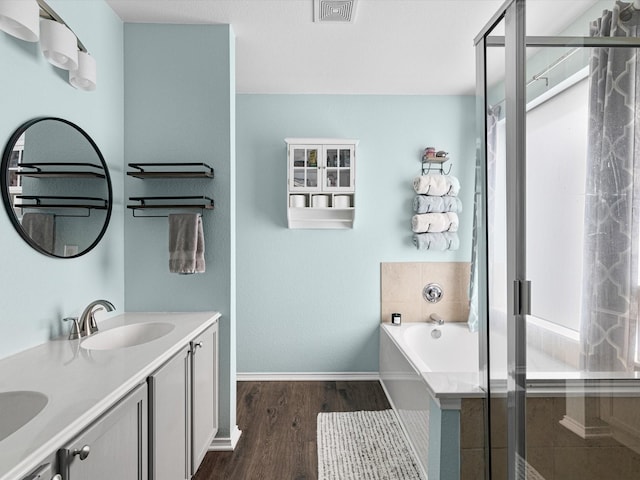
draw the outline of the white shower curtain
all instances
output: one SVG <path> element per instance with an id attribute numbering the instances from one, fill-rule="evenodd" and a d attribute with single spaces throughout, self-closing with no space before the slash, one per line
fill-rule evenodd
<path id="1" fill-rule="evenodd" d="M 469 311 L 468 324 L 470 331 L 474 332 L 478 330 L 479 315 L 478 310 L 478 283 L 479 279 L 478 260 L 478 240 L 480 220 L 483 213 L 480 208 L 481 204 L 480 200 L 483 193 L 483 188 L 480 182 L 481 177 L 480 172 L 482 166 L 480 163 L 480 155 L 478 155 L 476 165 L 476 175 L 474 205 L 473 237 L 472 246 L 471 275 L 469 287 Z M 488 211 L 493 213 L 495 201 L 495 170 L 497 139 L 497 124 L 499 119 L 501 108 L 500 106 L 488 107 L 487 118 L 487 191 L 487 207 Z"/>
<path id="2" fill-rule="evenodd" d="M 589 371 L 629 371 L 634 369 L 638 304 L 638 266 L 640 199 L 640 120 L 638 114 L 640 86 L 638 49 L 626 48 L 593 48 L 590 63 L 590 108 L 585 209 L 585 233 L 582 308 L 581 321 L 582 367 Z M 624 2 L 617 2 L 612 11 L 607 11 L 591 25 L 591 36 L 635 37 L 639 34 L 640 13 Z"/>

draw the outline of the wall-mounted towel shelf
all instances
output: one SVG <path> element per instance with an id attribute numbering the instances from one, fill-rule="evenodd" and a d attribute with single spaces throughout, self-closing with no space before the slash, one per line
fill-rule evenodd
<path id="1" fill-rule="evenodd" d="M 127 172 L 127 175 L 142 179 L 163 178 L 214 178 L 214 171 L 212 167 L 205 163 L 129 163 L 128 166 L 137 170 Z"/>
<path id="2" fill-rule="evenodd" d="M 45 163 L 19 163 L 18 166 L 21 170 L 15 171 L 16 175 L 37 178 L 105 178 L 104 168 L 100 165 L 88 163 L 66 162 L 49 162 Z"/>
<path id="3" fill-rule="evenodd" d="M 214 170 L 210 165 L 201 162 L 193 163 L 128 163 L 129 167 L 136 170 L 127 172 L 127 175 L 141 179 L 214 179 Z M 214 208 L 214 202 L 212 198 L 204 195 L 196 196 L 149 196 L 129 197 L 130 201 L 138 203 L 127 205 L 127 208 L 131 209 L 134 217 L 167 217 L 169 214 L 159 215 L 136 215 L 136 211 L 152 209 L 178 210 L 210 210 Z"/>
<path id="4" fill-rule="evenodd" d="M 166 217 L 169 215 L 136 215 L 137 210 L 157 209 L 174 210 L 178 209 L 180 210 L 187 209 L 189 210 L 198 209 L 202 211 L 207 210 L 211 210 L 215 207 L 213 199 L 207 196 L 149 196 L 147 197 L 129 197 L 129 201 L 137 202 L 139 203 L 127 205 L 127 208 L 132 209 L 134 217 Z"/>
<path id="5" fill-rule="evenodd" d="M 87 215 L 59 215 L 62 216 L 90 216 L 92 210 L 107 210 L 109 203 L 107 199 L 96 197 L 64 196 L 44 196 L 22 195 L 17 195 L 16 198 L 24 202 L 14 204 L 14 208 L 19 208 L 23 210 L 28 209 L 53 210 L 62 209 L 68 210 L 70 209 L 87 210 Z M 33 203 L 25 203 L 24 201 L 31 202 Z"/>
<path id="6" fill-rule="evenodd" d="M 454 250 L 459 249 L 459 238 L 457 233 L 459 225 L 458 213 L 461 208 L 461 201 L 457 198 L 460 188 L 460 184 L 457 178 L 450 175 L 452 166 L 445 170 L 444 164 L 450 160 L 447 151 L 438 151 L 433 147 L 426 147 L 421 157 L 421 175 L 414 178 L 413 183 L 413 188 L 416 195 L 413 201 L 413 215 L 411 219 L 412 241 L 418 250 L 433 250 L 437 251 Z"/>

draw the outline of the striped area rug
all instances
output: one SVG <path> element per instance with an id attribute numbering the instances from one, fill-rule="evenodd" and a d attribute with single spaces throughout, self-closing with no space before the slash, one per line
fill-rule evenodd
<path id="1" fill-rule="evenodd" d="M 319 413 L 317 419 L 318 480 L 424 480 L 420 473 L 420 469 L 407 443 L 395 414 L 392 410 L 368 411 Z"/>

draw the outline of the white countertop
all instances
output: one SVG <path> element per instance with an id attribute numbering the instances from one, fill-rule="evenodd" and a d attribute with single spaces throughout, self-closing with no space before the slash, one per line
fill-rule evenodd
<path id="1" fill-rule="evenodd" d="M 147 377 L 195 337 L 219 319 L 220 314 L 216 312 L 194 312 L 190 313 L 124 313 L 101 321 L 98 316 L 98 327 L 102 330 L 126 324 L 146 322 L 170 322 L 176 327 L 165 336 L 142 345 L 110 350 L 87 350 L 80 347 L 80 340 L 63 339 L 51 341 L 0 360 L 0 392 L 29 390 L 44 393 L 48 398 L 48 402 L 44 408 L 35 418 L 0 442 L 0 480 L 16 480 L 26 475 L 38 466 L 40 461 L 60 448 L 136 386 L 144 382 Z"/>

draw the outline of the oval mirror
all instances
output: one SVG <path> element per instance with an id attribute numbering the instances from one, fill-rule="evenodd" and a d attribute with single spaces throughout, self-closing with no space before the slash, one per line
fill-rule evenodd
<path id="1" fill-rule="evenodd" d="M 80 127 L 64 119 L 47 117 L 32 120 L 22 125 L 13 133 L 3 153 L 0 178 L 3 200 L 6 210 L 15 228 L 25 241 L 35 249 L 46 255 L 62 258 L 77 257 L 86 253 L 96 246 L 104 235 L 110 219 L 112 206 L 112 186 L 107 166 L 101 153 L 94 141 Z"/>

